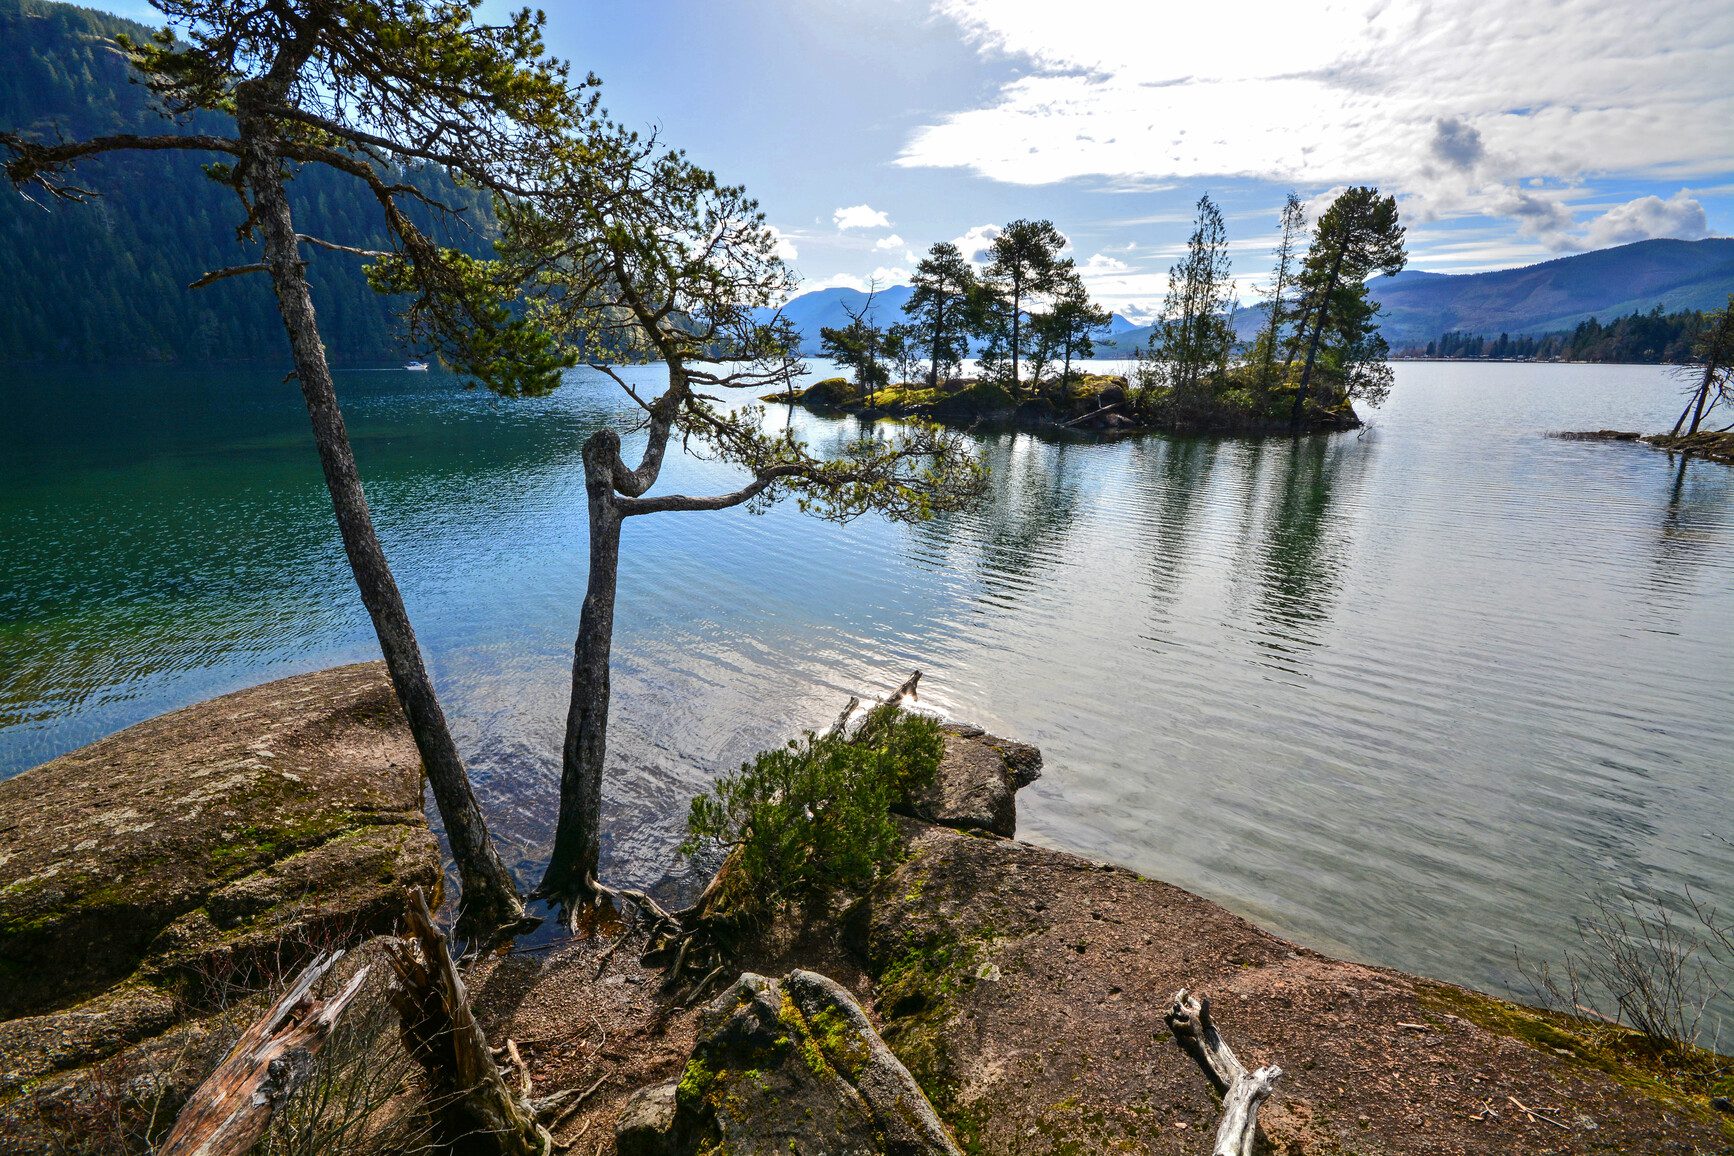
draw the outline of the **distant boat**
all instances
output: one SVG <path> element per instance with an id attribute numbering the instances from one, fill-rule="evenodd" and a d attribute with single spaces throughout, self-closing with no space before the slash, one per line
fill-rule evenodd
<path id="1" fill-rule="evenodd" d="M 421 360 L 410 360 L 403 368 L 408 371 L 429 371 L 429 363 Z"/>

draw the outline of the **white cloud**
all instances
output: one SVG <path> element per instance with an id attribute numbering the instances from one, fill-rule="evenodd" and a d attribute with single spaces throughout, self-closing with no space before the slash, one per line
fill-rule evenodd
<path id="1" fill-rule="evenodd" d="M 1122 272 L 1132 268 L 1126 262 L 1105 253 L 1097 253 L 1077 267 L 1078 274 L 1087 279 L 1092 276 Z"/>
<path id="2" fill-rule="evenodd" d="M 845 273 L 837 273 L 822 279 L 803 282 L 796 292 L 803 293 L 838 287 L 848 287 L 865 293 L 875 284 L 880 291 L 894 286 L 908 284 L 912 276 L 908 269 L 900 266 L 880 266 L 867 276 Z"/>
<path id="3" fill-rule="evenodd" d="M 874 245 L 875 249 L 882 250 L 890 250 L 904 248 L 907 243 L 898 235 L 894 233 L 878 239 Z"/>
<path id="4" fill-rule="evenodd" d="M 1670 237 L 1693 240 L 1705 237 L 1709 232 L 1706 214 L 1702 204 L 1682 189 L 1666 200 L 1654 195 L 1641 197 L 1611 209 L 1589 222 L 1585 235 L 1586 243 L 1593 248 L 1606 247 L 1659 237 Z"/>
<path id="5" fill-rule="evenodd" d="M 1245 176 L 1315 187 L 1371 181 L 1413 200 L 1411 220 L 1504 209 L 1535 236 L 1567 237 L 1558 188 L 1603 175 L 1686 177 L 1727 173 L 1734 150 L 1734 27 L 1723 0 L 1679 0 L 1663 5 L 1634 5 L 1624 0 L 1453 0 L 1328 0 L 1297 19 L 1294 6 L 1269 0 L 1230 0 L 1211 6 L 1150 5 L 1135 11 L 1117 0 L 1081 0 L 1059 7 L 1042 0 L 934 0 L 982 52 L 1009 56 L 1026 67 L 989 102 L 916 131 L 898 161 L 904 166 L 967 167 L 997 180 L 1034 186 L 1090 175 L 1127 182 Z M 1680 209 L 1645 207 L 1593 228 L 1595 237 L 1632 236 L 1665 218 L 1692 224 Z M 1540 177 L 1531 200 L 1514 195 L 1517 186 Z"/>
<path id="6" fill-rule="evenodd" d="M 864 203 L 859 205 L 838 208 L 834 211 L 833 222 L 838 230 L 877 228 L 891 228 L 891 222 L 886 213 Z"/>
<path id="7" fill-rule="evenodd" d="M 785 262 L 794 262 L 798 257 L 798 249 L 792 240 L 784 233 L 775 226 L 767 226 L 773 239 L 775 255 Z"/>
<path id="8" fill-rule="evenodd" d="M 1001 225 L 993 224 L 985 224 L 972 227 L 962 235 L 953 239 L 953 243 L 967 261 L 977 265 L 985 264 L 989 259 L 988 249 L 991 243 L 1002 231 Z"/>

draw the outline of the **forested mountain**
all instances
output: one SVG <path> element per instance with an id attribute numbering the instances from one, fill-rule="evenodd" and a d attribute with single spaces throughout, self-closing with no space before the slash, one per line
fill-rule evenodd
<path id="1" fill-rule="evenodd" d="M 0 266 L 6 289 L 0 297 L 0 361 L 262 361 L 286 355 L 286 340 L 265 278 L 234 277 L 193 292 L 186 287 L 205 271 L 254 261 L 253 247 L 236 241 L 235 228 L 243 215 L 232 191 L 205 177 L 198 154 L 113 154 L 81 165 L 74 182 L 102 194 L 92 204 L 33 203 L 0 183 Z M 125 131 L 163 131 L 164 122 L 111 44 L 117 32 L 146 36 L 148 28 L 103 13 L 42 0 L 0 0 L 0 129 L 62 131 L 68 138 Z M 406 352 L 390 302 L 367 289 L 353 256 L 314 250 L 308 268 L 322 332 L 334 361 L 355 364 L 400 361 Z M 379 209 L 359 183 L 326 171 L 309 171 L 296 179 L 290 190 L 302 231 L 365 248 L 384 242 Z M 469 224 L 445 230 L 444 241 L 480 253 L 493 218 L 485 199 L 454 187 L 441 172 L 410 173 L 409 180 L 464 210 Z M 188 126 L 217 134 L 229 131 L 219 120 Z"/>
<path id="2" fill-rule="evenodd" d="M 1605 323 L 1630 315 L 1720 308 L 1734 289 L 1734 239 L 1716 238 L 1694 241 L 1658 239 L 1580 254 L 1521 268 L 1454 276 L 1409 271 L 1368 285 L 1383 307 L 1382 329 L 1393 348 L 1425 342 L 1449 331 L 1482 334 L 1536 335 L 1570 330 L 1593 317 Z"/>
<path id="3" fill-rule="evenodd" d="M 1396 351 L 1396 357 L 1508 360 L 1533 360 L 1643 364 L 1684 363 L 1691 359 L 1706 322 L 1705 312 L 1691 310 L 1664 314 L 1659 307 L 1648 313 L 1630 314 L 1605 325 L 1593 317 L 1570 329 L 1541 335 L 1514 335 L 1502 332 L 1497 337 L 1459 332 L 1446 333 L 1422 346 L 1418 344 Z"/>

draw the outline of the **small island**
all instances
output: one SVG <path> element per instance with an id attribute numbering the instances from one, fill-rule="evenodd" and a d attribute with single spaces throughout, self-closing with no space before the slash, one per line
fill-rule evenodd
<path id="1" fill-rule="evenodd" d="M 978 378 L 949 378 L 935 385 L 921 382 L 892 384 L 869 390 L 844 377 L 827 378 L 803 389 L 765 396 L 762 400 L 799 405 L 822 415 L 848 414 L 861 418 L 925 419 L 946 425 L 980 429 L 1000 428 L 1106 434 L 1151 430 L 1166 432 L 1256 435 L 1293 432 L 1292 391 L 1264 398 L 1247 390 L 1227 390 L 1208 410 L 1176 414 L 1160 389 L 1141 389 L 1124 374 L 1081 373 L 1016 394 L 1002 384 Z M 1357 428 L 1363 424 L 1350 403 L 1307 406 L 1301 432 L 1331 432 Z"/>
<path id="2" fill-rule="evenodd" d="M 1229 434 L 1327 432 L 1359 427 L 1354 401 L 1377 407 L 1388 395 L 1393 375 L 1366 280 L 1399 272 L 1408 261 L 1395 198 L 1365 185 L 1345 190 L 1320 217 L 1308 242 L 1303 204 L 1291 193 L 1280 215 L 1281 232 L 1258 334 L 1249 344 L 1238 341 L 1226 227 L 1220 210 L 1207 194 L 1200 198 L 1186 253 L 1171 269 L 1164 309 L 1130 375 L 1092 373 L 1084 368 L 1110 315 L 1091 302 L 1072 260 L 1061 256 L 1066 240 L 1049 221 L 1014 220 L 993 238 L 980 272 L 952 243 L 936 243 L 916 268 L 903 322 L 883 329 L 873 322 L 873 292 L 845 326 L 821 329 L 821 350 L 854 376 L 828 378 L 808 387 L 767 394 L 762 400 L 866 417 L 922 418 L 947 425 Z M 976 377 L 958 376 L 971 350 L 980 350 Z"/>

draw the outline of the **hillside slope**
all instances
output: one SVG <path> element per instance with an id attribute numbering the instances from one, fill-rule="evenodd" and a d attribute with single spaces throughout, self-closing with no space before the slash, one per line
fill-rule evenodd
<path id="1" fill-rule="evenodd" d="M 263 361 L 286 355 L 286 343 L 269 286 L 257 278 L 232 278 L 195 292 L 185 288 L 205 271 L 256 260 L 234 234 L 242 214 L 232 192 L 208 179 L 199 167 L 211 157 L 158 153 L 103 156 L 80 167 L 78 183 L 102 194 L 93 204 L 33 203 L 0 182 L 0 263 L 7 291 L 0 297 L 0 361 Z M 0 129 L 77 137 L 123 131 L 170 131 L 111 45 L 116 33 L 148 34 L 146 27 L 92 10 L 39 0 L 0 0 Z M 365 287 L 353 257 L 321 252 L 310 256 L 309 274 L 323 335 L 334 360 L 353 363 L 401 360 L 405 353 L 390 303 Z M 298 220 L 307 232 L 368 248 L 384 242 L 383 224 L 376 204 L 353 181 L 320 171 L 304 171 L 290 186 Z M 474 192 L 456 190 L 442 173 L 430 171 L 409 178 L 464 208 L 480 233 L 492 225 L 491 207 Z M 443 239 L 473 252 L 484 252 L 487 242 L 467 229 Z M 231 131 L 217 118 L 191 126 L 220 134 Z"/>

